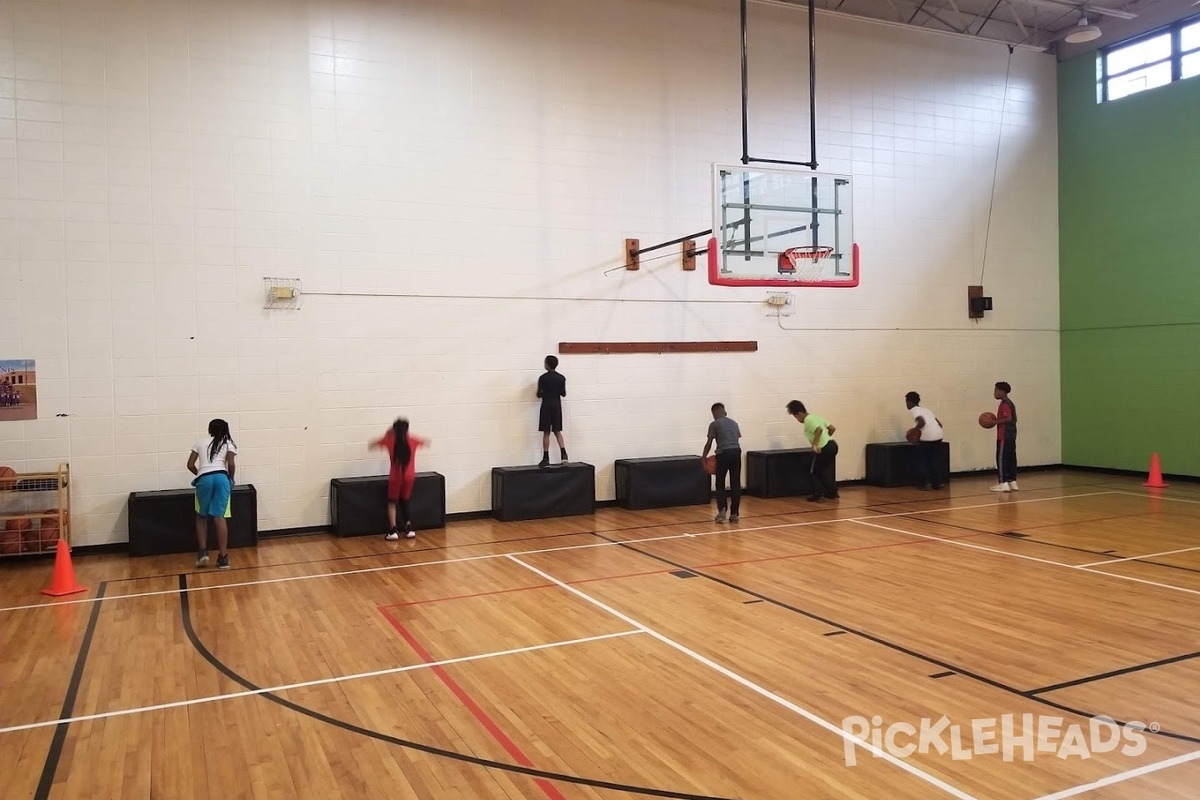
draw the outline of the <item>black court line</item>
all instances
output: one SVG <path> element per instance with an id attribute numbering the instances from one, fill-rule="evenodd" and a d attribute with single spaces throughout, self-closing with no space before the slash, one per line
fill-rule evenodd
<path id="1" fill-rule="evenodd" d="M 1200 657 L 1200 651 L 1189 653 L 1132 666 L 1082 678 L 1031 690 L 1029 694 L 1041 694 L 1053 692 L 1063 689 L 1120 676 L 1144 670 L 1181 662 Z"/>
<path id="2" fill-rule="evenodd" d="M 1070 714 L 1089 719 L 1101 715 L 1080 710 L 1042 697 L 1029 691 L 1017 688 L 943 660 L 917 651 L 910 648 L 795 606 L 739 584 L 641 549 L 628 542 L 612 540 L 597 533 L 601 538 L 656 561 L 693 572 L 699 576 L 715 583 L 762 600 L 775 606 L 855 635 L 868 641 L 950 671 L 997 689 Z M 1152 733 L 1158 736 L 1200 744 L 1200 737 L 1160 730 Z M 1116 720 L 1115 725 L 1122 726 L 1129 723 Z"/>
<path id="3" fill-rule="evenodd" d="M 953 676 L 958 673 L 950 671 L 946 671 L 944 672 L 938 673 L 928 676 L 932 679 L 940 679 Z"/>
<path id="4" fill-rule="evenodd" d="M 842 635 L 848 632 L 844 630 L 839 630 L 825 633 L 824 632 L 823 636 L 829 637 Z M 756 602 L 765 602 L 760 600 Z"/>
<path id="5" fill-rule="evenodd" d="M 178 574 L 181 621 L 186 635 L 196 651 L 219 672 L 248 690 L 261 692 L 257 696 L 315 720 L 350 732 L 390 744 L 436 756 L 487 768 L 555 781 L 634 794 L 683 800 L 730 800 L 727 798 L 637 786 L 552 772 L 519 765 L 495 761 L 444 749 L 418 742 L 399 738 L 352 724 L 298 704 L 270 692 L 262 692 L 261 688 L 242 676 L 226 665 L 212 653 L 197 635 L 191 619 L 191 606 L 186 574 Z"/>
<path id="6" fill-rule="evenodd" d="M 1199 651 L 1136 665 L 1099 674 L 1026 691 L 1029 696 L 1038 695 L 1143 670 L 1171 664 L 1200 657 Z M 1112 550 L 1100 551 L 1044 541 L 1035 539 L 1025 538 L 1025 542 L 1095 555 L 1111 555 L 1117 551 Z M 1129 564 L 1134 562 L 1177 569 L 1192 572 L 1200 572 L 1200 569 L 1152 561 L 1135 557 L 1129 559 Z M 987 534 L 987 531 L 956 524 L 930 520 L 925 520 L 936 525 Z M 1008 537 L 1025 535 L 1013 532 L 995 534 Z"/>
<path id="7" fill-rule="evenodd" d="M 78 652 L 75 664 L 60 713 L 60 720 L 68 719 L 73 715 L 74 707 L 101 608 L 104 603 L 96 602 L 93 606 L 85 633 Z M 55 732 L 49 749 L 47 753 L 40 779 L 33 800 L 45 800 L 50 796 L 69 726 L 68 722 L 60 722 L 55 728 Z M 103 598 L 108 582 L 100 582 L 96 595 L 97 599 Z"/>
<path id="8" fill-rule="evenodd" d="M 750 600 L 748 601 L 744 601 L 743 604 L 752 604 L 761 603 L 764 601 L 760 600 Z"/>
<path id="9" fill-rule="evenodd" d="M 546 540 L 574 536 L 586 536 L 637 530 L 652 530 L 664 527 L 710 523 L 710 518 L 697 519 L 610 528 L 597 531 L 582 531 L 479 542 L 469 542 L 403 550 L 393 550 L 278 563 L 233 567 L 227 573 L 337 562 L 368 558 L 380 558 L 424 552 L 433 552 L 468 547 L 480 547 L 526 541 Z M 886 514 L 892 512 L 876 511 L 875 507 L 941 502 L 944 498 L 926 498 L 925 499 L 894 501 L 856 505 L 840 504 L 839 509 L 868 511 L 872 513 Z M 757 514 L 745 519 L 765 520 L 780 517 L 821 513 L 830 511 L 831 507 L 816 508 L 806 507 L 766 514 Z M 108 583 L 120 583 L 173 577 L 180 573 L 169 572 L 149 575 L 110 579 Z M 991 496 L 990 492 L 954 496 L 947 499 L 965 499 Z M 1106 485 L 1099 482 L 1069 486 L 1061 488 L 1086 488 Z M 192 575 L 209 574 L 212 570 L 193 570 L 182 574 Z M 1052 491 L 1052 489 L 1035 489 L 1030 491 Z M 928 513 L 918 511 L 911 514 Z M 775 498 L 785 500 L 790 498 Z"/>
<path id="10" fill-rule="evenodd" d="M 1023 542 L 1093 555 L 1113 555 L 1117 552 L 1112 550 L 1100 551 L 1030 538 L 1022 538 Z M 1194 573 L 1200 573 L 1200 568 L 1191 567 L 1156 561 L 1135 556 L 1127 558 L 1125 563 L 1139 563 Z M 1009 537 L 1008 533 L 998 533 L 969 527 L 957 524 L 934 520 L 923 519 L 919 521 L 941 526 L 978 533 Z M 1087 569 L 1095 571 L 1097 567 L 1110 566 L 1103 564 L 1097 564 Z M 1062 566 L 1073 567 L 1077 565 L 1063 564 Z"/>

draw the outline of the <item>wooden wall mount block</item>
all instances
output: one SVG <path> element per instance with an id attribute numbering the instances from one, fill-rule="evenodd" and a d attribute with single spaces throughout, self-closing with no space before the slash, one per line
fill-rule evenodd
<path id="1" fill-rule="evenodd" d="M 559 354 L 587 354 L 682 353 L 733 352 L 755 352 L 759 349 L 757 341 L 693 341 L 689 342 L 559 342 Z"/>

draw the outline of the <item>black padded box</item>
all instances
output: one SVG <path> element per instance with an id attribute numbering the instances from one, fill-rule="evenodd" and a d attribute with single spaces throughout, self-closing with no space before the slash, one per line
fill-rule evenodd
<path id="1" fill-rule="evenodd" d="M 595 509 L 595 470 L 593 465 L 582 463 L 570 463 L 546 467 L 530 466 L 493 467 L 492 472 L 492 513 L 494 518 L 501 521 L 511 521 L 592 514 Z"/>
<path id="2" fill-rule="evenodd" d="M 884 487 L 916 486 L 918 482 L 917 459 L 917 447 L 907 442 L 890 442 L 866 444 L 866 473 L 865 482 L 869 485 Z M 940 474 L 949 482 L 950 466 L 950 448 L 948 442 L 943 441 L 939 443 Z"/>
<path id="3" fill-rule="evenodd" d="M 710 500 L 711 476 L 704 472 L 701 458 L 696 455 L 675 456 L 623 459 L 615 461 L 615 478 L 616 500 L 621 507 L 634 510 L 705 504 Z"/>
<path id="4" fill-rule="evenodd" d="M 387 533 L 388 528 L 387 515 L 387 491 L 388 475 L 332 479 L 330 485 L 331 530 L 338 538 Z M 445 477 L 437 472 L 421 472 L 416 474 L 412 496 L 409 505 L 409 514 L 414 527 L 418 531 L 445 528 L 446 515 Z"/>
<path id="5" fill-rule="evenodd" d="M 768 498 L 810 495 L 814 488 L 811 472 L 814 454 L 810 448 L 760 451 L 748 451 L 746 467 L 746 493 L 753 496 Z"/>
<path id="6" fill-rule="evenodd" d="M 129 551 L 131 556 L 146 556 L 196 552 L 197 546 L 195 527 L 195 493 L 193 489 L 132 492 L 128 499 Z M 231 549 L 257 546 L 258 539 L 257 516 L 257 497 L 254 485 L 234 485 L 231 500 L 231 517 L 228 521 L 229 537 L 228 545 Z M 210 527 L 208 538 L 209 550 L 217 551 L 216 532 Z"/>

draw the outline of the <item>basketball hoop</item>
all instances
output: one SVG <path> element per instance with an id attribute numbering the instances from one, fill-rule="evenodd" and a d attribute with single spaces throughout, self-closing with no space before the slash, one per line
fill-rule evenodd
<path id="1" fill-rule="evenodd" d="M 778 273 L 797 279 L 802 282 L 819 282 L 824 273 L 824 267 L 823 260 L 831 256 L 834 251 L 834 247 L 810 245 L 800 247 L 788 248 L 779 254 L 778 263 Z"/>

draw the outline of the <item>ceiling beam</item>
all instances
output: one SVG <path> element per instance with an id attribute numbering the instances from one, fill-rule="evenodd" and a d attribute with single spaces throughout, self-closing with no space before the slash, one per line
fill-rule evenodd
<path id="1" fill-rule="evenodd" d="M 1011 0 L 1006 0 L 1006 4 L 1015 23 L 1020 30 L 1022 35 L 1026 40 L 1030 38 L 1029 33 L 1017 9 Z"/>
<path id="2" fill-rule="evenodd" d="M 1067 0 L 1019 0 L 1032 5 L 1059 10 L 1072 10 L 1078 12 L 1082 15 L 1091 15 L 1106 16 L 1124 20 L 1137 19 L 1137 14 L 1096 5 L 1085 2 L 1078 3 Z"/>

